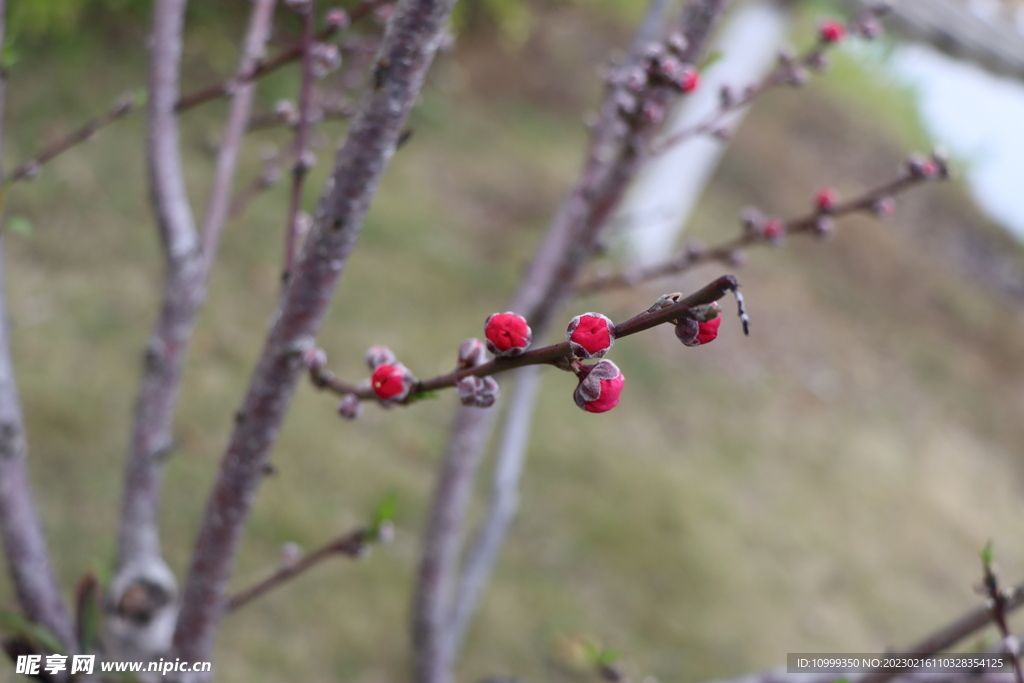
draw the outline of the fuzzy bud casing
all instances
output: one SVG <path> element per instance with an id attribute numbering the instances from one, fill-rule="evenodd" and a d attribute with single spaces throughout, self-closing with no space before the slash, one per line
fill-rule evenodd
<path id="1" fill-rule="evenodd" d="M 371 371 L 376 370 L 379 366 L 387 364 L 394 364 L 397 359 L 394 353 L 387 346 L 372 346 L 366 351 L 365 360 Z"/>
<path id="2" fill-rule="evenodd" d="M 624 385 L 624 377 L 618 367 L 612 361 L 605 359 L 591 366 L 582 366 L 580 373 L 580 380 L 573 396 L 577 405 L 588 412 L 601 413 L 612 409 L 617 405 Z"/>
<path id="3" fill-rule="evenodd" d="M 589 312 L 574 317 L 567 326 L 566 336 L 575 357 L 585 359 L 603 358 L 614 344 L 615 338 L 615 325 L 608 317 L 596 312 Z"/>

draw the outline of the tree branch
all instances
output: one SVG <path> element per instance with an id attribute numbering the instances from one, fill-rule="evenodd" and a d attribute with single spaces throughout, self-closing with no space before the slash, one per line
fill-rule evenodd
<path id="1" fill-rule="evenodd" d="M 377 87 L 366 94 L 337 159 L 294 274 L 285 291 L 243 403 L 203 517 L 186 582 L 174 641 L 177 655 L 190 660 L 210 660 L 222 612 L 228 580 L 262 472 L 303 369 L 302 351 L 312 348 L 384 170 L 393 153 L 406 118 L 423 83 L 453 4 L 453 0 L 400 0 L 380 49 Z"/>
<path id="2" fill-rule="evenodd" d="M 570 295 L 579 270 L 594 252 L 602 228 L 644 160 L 650 139 L 658 129 L 657 122 L 624 118 L 621 103 L 631 97 L 622 78 L 611 82 L 578 179 L 561 206 L 509 308 L 526 317 L 536 337 L 544 337 L 556 313 Z M 463 532 L 464 516 L 458 512 L 459 501 L 443 495 L 446 491 L 472 487 L 472 482 L 445 481 L 448 476 L 472 476 L 475 467 L 459 467 L 448 459 L 480 460 L 481 453 L 466 454 L 457 447 L 462 443 L 477 443 L 482 452 L 491 424 L 474 416 L 479 409 L 464 407 L 458 409 L 434 498 L 423 545 L 423 555 L 414 601 L 414 648 L 416 683 L 449 683 L 455 658 L 454 608 L 449 587 L 457 584 L 458 561 L 438 563 L 436 546 L 449 549 L 454 545 L 456 559 Z M 682 62 L 695 63 L 709 40 L 710 31 L 725 9 L 728 0 L 694 0 L 688 4 L 673 27 L 686 41 L 679 58 Z M 637 111 L 645 104 L 660 112 L 679 97 L 677 88 L 653 85 L 645 90 L 643 103 L 637 102 Z M 632 46 L 630 58 L 623 70 L 640 66 L 658 21 L 649 21 Z M 654 3 L 652 14 L 663 12 L 665 4 Z M 454 524 L 439 525 L 436 520 L 457 520 Z M 439 555 L 448 558 L 450 549 Z"/>
<path id="3" fill-rule="evenodd" d="M 232 612 L 273 589 L 282 585 L 327 559 L 339 554 L 343 554 L 353 558 L 360 558 L 366 553 L 370 543 L 378 539 L 379 534 L 368 528 L 359 528 L 333 540 L 312 553 L 296 561 L 287 561 L 275 572 L 261 581 L 231 597 L 225 603 L 224 612 Z"/>
<path id="4" fill-rule="evenodd" d="M 158 519 L 163 459 L 172 447 L 171 430 L 180 387 L 187 346 L 193 332 L 199 308 L 206 296 L 206 283 L 229 207 L 237 160 L 251 110 L 253 85 L 247 84 L 236 87 L 218 157 L 200 243 L 185 188 L 181 163 L 175 103 L 178 96 L 181 42 L 185 0 L 159 0 L 155 11 L 149 103 L 149 168 L 151 192 L 167 266 L 160 313 L 148 345 L 136 408 L 126 469 L 118 553 L 118 567 L 108 595 L 108 629 L 115 649 L 122 658 L 147 659 L 169 650 L 177 608 L 177 581 L 161 556 Z M 254 5 L 240 61 L 239 73 L 247 73 L 260 60 L 269 32 L 274 0 L 258 0 Z"/>
<path id="5" fill-rule="evenodd" d="M 27 617 L 51 631 L 70 653 L 78 650 L 72 622 L 63 603 L 50 561 L 27 470 L 27 448 L 20 404 L 11 356 L 5 280 L 4 235 L 0 231 L 0 526 L 8 570 L 19 604 Z M 2 140 L 2 119 L 6 101 L 6 68 L 0 68 L 0 140 Z M 5 0 L 0 0 L 0 46 L 4 44 L 5 14 Z"/>
<path id="6" fill-rule="evenodd" d="M 295 265 L 295 261 L 300 239 L 299 228 L 304 181 L 312 165 L 312 152 L 309 148 L 309 144 L 314 77 L 313 72 L 313 12 L 314 0 L 310 0 L 303 10 L 302 61 L 302 72 L 299 97 L 298 116 L 295 133 L 294 150 L 294 161 L 292 169 L 292 182 L 285 240 L 284 263 L 282 274 L 282 282 L 287 282 Z"/>
<path id="7" fill-rule="evenodd" d="M 681 273 L 701 264 L 712 262 L 734 265 L 741 250 L 747 247 L 758 245 L 776 245 L 783 236 L 794 234 L 816 234 L 821 230 L 821 219 L 829 220 L 859 212 L 877 212 L 883 202 L 911 188 L 931 180 L 943 179 L 949 176 L 942 161 L 941 173 L 933 177 L 905 173 L 896 178 L 845 202 L 839 203 L 827 211 L 818 209 L 797 218 L 779 222 L 780 233 L 776 236 L 753 228 L 746 230 L 737 236 L 708 248 L 688 248 L 665 262 L 620 273 L 596 277 L 577 285 L 576 292 L 582 295 L 596 293 L 610 289 L 633 286 L 655 279 Z"/>

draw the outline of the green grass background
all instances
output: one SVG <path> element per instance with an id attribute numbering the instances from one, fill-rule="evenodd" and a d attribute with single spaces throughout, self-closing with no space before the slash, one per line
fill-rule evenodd
<path id="1" fill-rule="evenodd" d="M 782 664 L 788 651 L 867 652 L 911 642 L 978 602 L 971 585 L 979 576 L 978 550 L 991 538 L 1008 581 L 1024 575 L 1021 547 L 1024 338 L 1019 302 L 986 284 L 999 264 L 1020 268 L 1020 248 L 977 214 L 958 182 L 915 190 L 890 221 L 848 218 L 829 242 L 794 239 L 780 249 L 755 251 L 739 274 L 755 325 L 748 339 L 729 315 L 715 345 L 687 350 L 666 329 L 621 341 L 612 355 L 630 380 L 617 410 L 596 417 L 575 408 L 569 376 L 546 372 L 524 482 L 521 513 L 469 637 L 459 681 L 505 672 L 533 682 L 586 680 L 572 659 L 581 638 L 618 649 L 631 676 L 694 682 Z M 586 136 L 580 115 L 598 100 L 593 66 L 629 34 L 619 21 L 581 6 L 541 6 L 529 36 L 518 43 L 473 32 L 437 64 L 412 122 L 416 136 L 394 157 L 320 340 L 337 374 L 359 380 L 366 347 L 386 343 L 421 377 L 449 370 L 459 341 L 480 334 L 484 318 L 505 305 L 561 197 L 578 169 Z M 160 287 L 161 260 L 145 193 L 141 118 L 135 115 L 48 166 L 39 179 L 12 188 L 6 214 L 29 219 L 33 234 L 8 236 L 8 278 L 15 358 L 28 429 L 32 475 L 58 574 L 66 592 L 89 567 L 109 574 L 132 401 Z M 290 680 L 377 683 L 407 680 L 410 588 L 428 498 L 455 400 L 450 392 L 409 409 L 368 408 L 355 424 L 338 419 L 331 399 L 304 385 L 298 393 L 247 530 L 233 585 L 242 588 L 275 568 L 280 544 L 294 540 L 309 549 L 363 522 L 376 501 L 389 492 L 399 495 L 398 539 L 361 562 L 329 562 L 227 619 L 218 643 L 217 677 L 225 682 Z M 840 55 L 833 73 L 802 92 L 775 92 L 759 103 L 734 140 L 689 230 L 708 243 L 735 234 L 740 207 L 752 204 L 785 217 L 804 212 L 816 187 L 827 181 L 847 196 L 892 175 L 906 152 L 928 147 L 907 93 Z M 166 554 L 180 577 L 186 567 L 200 512 L 276 299 L 286 197 L 283 186 L 261 197 L 228 229 L 190 355 L 165 485 L 163 531 Z M 4 159 L 7 168 L 145 80 L 144 30 L 131 23 L 23 48 L 11 75 Z M 186 167 L 196 209 L 203 206 L 224 105 L 215 103 L 184 117 Z M 194 27 L 186 53 L 186 90 L 230 71 L 237 29 L 209 20 Z M 682 279 L 575 302 L 566 314 L 599 309 L 618 321 L 641 310 L 662 292 L 695 289 L 725 270 L 711 265 Z M 333 123 L 306 193 L 312 206 L 343 128 Z M 292 92 L 291 73 L 261 85 L 263 107 Z M 252 140 L 240 177 L 258 173 L 258 141 Z M 1 604 L 16 607 L 4 579 Z M 270 132 L 259 137 L 287 144 L 287 136 Z"/>

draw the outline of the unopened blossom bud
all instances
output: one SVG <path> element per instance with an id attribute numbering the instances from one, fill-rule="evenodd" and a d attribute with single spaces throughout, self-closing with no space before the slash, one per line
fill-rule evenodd
<path id="1" fill-rule="evenodd" d="M 325 16 L 325 20 L 328 26 L 339 30 L 347 27 L 350 23 L 350 18 L 348 14 L 343 8 L 337 7 L 328 10 Z"/>
<path id="2" fill-rule="evenodd" d="M 913 155 L 908 160 L 906 165 L 908 171 L 912 177 L 922 179 L 933 179 L 939 176 L 939 167 L 933 158 L 927 158 L 920 155 Z"/>
<path id="3" fill-rule="evenodd" d="M 325 351 L 316 347 L 305 350 L 303 353 L 303 363 L 306 368 L 311 371 L 321 370 L 326 365 L 327 359 Z"/>
<path id="4" fill-rule="evenodd" d="M 731 87 L 727 85 L 722 85 L 719 92 L 719 105 L 721 109 L 730 109 L 735 103 L 735 95 Z"/>
<path id="5" fill-rule="evenodd" d="M 941 149 L 933 150 L 932 157 L 931 157 L 937 168 L 937 177 L 944 179 L 949 178 L 950 172 L 948 161 L 948 155 Z"/>
<path id="6" fill-rule="evenodd" d="M 818 34 L 821 41 L 832 44 L 840 42 L 844 38 L 846 30 L 844 25 L 840 22 L 835 20 L 826 20 L 819 25 Z"/>
<path id="7" fill-rule="evenodd" d="M 783 77 L 785 83 L 796 87 L 802 87 L 808 82 L 809 78 L 808 70 L 798 65 L 792 65 L 784 71 Z"/>
<path id="8" fill-rule="evenodd" d="M 827 213 L 833 210 L 837 202 L 837 194 L 833 189 L 826 187 L 822 187 L 815 193 L 814 202 L 815 206 L 820 212 Z"/>
<path id="9" fill-rule="evenodd" d="M 382 544 L 388 544 L 394 541 L 395 533 L 395 528 L 394 523 L 390 520 L 384 520 L 377 525 L 376 532 L 376 540 Z"/>
<path id="10" fill-rule="evenodd" d="M 814 221 L 812 228 L 815 235 L 819 237 L 830 237 L 835 231 L 835 223 L 834 219 L 828 216 L 818 216 Z"/>
<path id="11" fill-rule="evenodd" d="M 457 365 L 458 369 L 471 368 L 482 364 L 487 361 L 485 344 L 478 339 L 473 338 L 463 341 L 460 345 L 458 351 Z"/>
<path id="12" fill-rule="evenodd" d="M 400 363 L 384 364 L 377 367 L 374 371 L 371 378 L 371 387 L 379 399 L 390 402 L 397 402 L 406 398 L 416 381 L 411 372 Z"/>
<path id="13" fill-rule="evenodd" d="M 783 238 L 785 231 L 785 225 L 781 219 L 777 218 L 770 218 L 764 222 L 761 228 L 761 234 L 766 240 L 774 244 L 778 244 Z"/>
<path id="14" fill-rule="evenodd" d="M 491 377 L 482 377 L 469 376 L 461 379 L 456 383 L 456 393 L 463 405 L 484 408 L 491 407 L 496 401 L 499 391 L 499 387 L 496 381 Z"/>
<path id="15" fill-rule="evenodd" d="M 605 359 L 591 366 L 582 366 L 580 373 L 580 381 L 574 393 L 574 400 L 578 406 L 588 412 L 601 413 L 612 409 L 618 404 L 621 392 L 624 385 L 624 377 L 619 369 L 612 361 Z"/>
<path id="16" fill-rule="evenodd" d="M 319 79 L 323 78 L 340 67 L 342 59 L 339 47 L 333 44 L 317 42 L 310 47 L 310 58 L 312 74 L 314 78 Z"/>
<path id="17" fill-rule="evenodd" d="M 297 543 L 290 541 L 282 544 L 280 551 L 280 568 L 287 571 L 295 568 L 301 560 L 304 554 L 302 547 Z"/>
<path id="18" fill-rule="evenodd" d="M 675 55 L 664 55 L 653 63 L 652 67 L 656 70 L 656 74 L 662 77 L 669 82 L 676 82 L 680 77 L 685 67 L 681 61 Z"/>
<path id="19" fill-rule="evenodd" d="M 282 122 L 290 126 L 297 124 L 298 120 L 298 112 L 297 108 L 293 102 L 289 100 L 279 100 L 275 105 L 274 110 L 275 116 Z"/>
<path id="20" fill-rule="evenodd" d="M 676 82 L 677 85 L 683 93 L 690 93 L 697 89 L 700 83 L 700 75 L 696 68 L 686 67 Z"/>
<path id="21" fill-rule="evenodd" d="M 643 69 L 635 66 L 627 71 L 623 78 L 623 84 L 626 89 L 632 92 L 638 92 L 644 88 L 648 82 L 648 77 L 647 72 Z"/>
<path id="22" fill-rule="evenodd" d="M 872 40 L 877 38 L 884 33 L 884 28 L 880 21 L 874 15 L 868 14 L 857 19 L 852 28 L 852 30 L 867 40 Z"/>
<path id="23" fill-rule="evenodd" d="M 337 410 L 340 416 L 349 420 L 355 420 L 361 415 L 362 409 L 362 403 L 358 396 L 349 392 L 342 397 L 337 406 Z"/>
<path id="24" fill-rule="evenodd" d="M 375 370 L 380 366 L 386 364 L 394 364 L 397 359 L 394 353 L 387 346 L 372 346 L 367 351 L 365 357 L 365 361 L 371 370 Z"/>
<path id="25" fill-rule="evenodd" d="M 762 213 L 757 208 L 749 207 L 743 210 L 741 214 L 741 223 L 746 233 L 761 233 L 763 224 L 765 219 Z"/>
<path id="26" fill-rule="evenodd" d="M 717 338 L 722 319 L 720 316 L 711 320 L 698 323 L 699 330 L 696 336 L 696 345 L 705 345 Z"/>
<path id="27" fill-rule="evenodd" d="M 622 115 L 629 116 L 636 112 L 638 105 L 637 98 L 625 92 L 618 92 L 615 97 L 615 103 L 618 110 Z"/>
<path id="28" fill-rule="evenodd" d="M 495 355 L 501 357 L 513 357 L 521 354 L 530 344 L 532 340 L 532 331 L 523 316 L 511 312 L 493 314 L 487 318 L 485 325 L 485 337 L 488 350 Z"/>
<path id="29" fill-rule="evenodd" d="M 676 336 L 685 346 L 696 346 L 700 344 L 695 341 L 699 332 L 699 323 L 695 320 L 691 318 L 681 318 L 676 322 L 675 331 Z"/>
<path id="30" fill-rule="evenodd" d="M 603 358 L 615 342 L 615 325 L 607 316 L 599 313 L 589 312 L 573 317 L 567 328 L 566 335 L 575 357 L 584 359 Z"/>
<path id="31" fill-rule="evenodd" d="M 816 72 L 821 73 L 827 71 L 829 64 L 828 58 L 823 51 L 819 50 L 809 55 L 805 62 L 808 68 Z"/>
<path id="32" fill-rule="evenodd" d="M 871 206 L 872 211 L 878 218 L 886 218 L 891 216 L 895 213 L 896 207 L 896 203 L 893 197 L 882 197 L 874 201 Z"/>
<path id="33" fill-rule="evenodd" d="M 641 107 L 640 114 L 644 121 L 651 124 L 655 124 L 659 123 L 663 120 L 665 113 L 664 107 L 657 103 L 648 100 L 644 102 Z"/>
<path id="34" fill-rule="evenodd" d="M 680 56 L 688 47 L 688 42 L 686 38 L 682 33 L 676 31 L 671 33 L 666 40 L 666 46 L 668 50 Z"/>

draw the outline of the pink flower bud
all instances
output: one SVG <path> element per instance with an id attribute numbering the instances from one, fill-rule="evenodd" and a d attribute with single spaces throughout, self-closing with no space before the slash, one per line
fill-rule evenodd
<path id="1" fill-rule="evenodd" d="M 834 20 L 826 20 L 819 25 L 818 33 L 819 37 L 823 42 L 832 44 L 837 43 L 843 39 L 846 31 L 845 27 L 841 22 Z"/>
<path id="2" fill-rule="evenodd" d="M 717 302 L 704 307 L 698 307 L 691 309 L 691 313 L 696 313 L 697 317 L 716 316 L 702 322 L 692 318 L 683 318 L 677 321 L 675 331 L 677 338 L 685 345 L 691 347 L 704 345 L 714 340 L 718 335 L 721 319 Z"/>
<path id="3" fill-rule="evenodd" d="M 819 237 L 830 237 L 835 231 L 835 220 L 828 216 L 820 216 L 815 219 L 812 228 L 814 234 Z"/>
<path id="4" fill-rule="evenodd" d="M 487 361 L 485 345 L 478 339 L 472 338 L 466 340 L 460 344 L 458 351 L 457 366 L 460 369 L 476 367 Z"/>
<path id="5" fill-rule="evenodd" d="M 373 346 L 366 352 L 365 361 L 371 370 L 375 370 L 379 367 L 386 364 L 394 364 L 397 359 L 394 353 L 387 346 Z"/>
<path id="6" fill-rule="evenodd" d="M 327 359 L 325 351 L 319 348 L 309 348 L 303 354 L 303 363 L 308 370 L 314 371 L 322 369 L 326 365 Z"/>
<path id="7" fill-rule="evenodd" d="M 694 68 L 685 68 L 677 82 L 680 89 L 683 93 L 690 93 L 697 89 L 700 83 L 700 76 L 698 71 Z"/>
<path id="8" fill-rule="evenodd" d="M 310 49 L 310 54 L 311 70 L 314 78 L 320 79 L 326 76 L 340 67 L 342 60 L 341 52 L 336 45 L 329 43 L 322 43 L 318 42 L 313 44 Z"/>
<path id="9" fill-rule="evenodd" d="M 672 53 L 681 54 L 688 48 L 688 42 L 685 36 L 677 31 L 670 34 L 666 40 L 666 46 Z"/>
<path id="10" fill-rule="evenodd" d="M 893 198 L 888 196 L 879 198 L 872 203 L 871 210 L 878 218 L 886 218 L 891 216 L 895 213 L 896 207 L 896 203 Z"/>
<path id="11" fill-rule="evenodd" d="M 348 13 L 343 9 L 339 7 L 335 7 L 328 10 L 325 16 L 326 23 L 331 27 L 337 29 L 344 29 L 349 25 L 350 21 Z"/>
<path id="12" fill-rule="evenodd" d="M 864 38 L 870 40 L 877 38 L 882 35 L 884 29 L 880 21 L 874 16 L 869 14 L 861 17 L 854 23 L 853 30 Z"/>
<path id="13" fill-rule="evenodd" d="M 640 114 L 644 121 L 651 124 L 658 124 L 663 120 L 665 113 L 665 108 L 659 104 L 651 101 L 644 101 L 641 107 Z"/>
<path id="14" fill-rule="evenodd" d="M 337 405 L 337 410 L 340 416 L 346 419 L 351 420 L 357 419 L 361 415 L 362 409 L 362 403 L 359 398 L 354 394 L 349 393 L 344 395 Z"/>
<path id="15" fill-rule="evenodd" d="M 582 366 L 580 370 L 580 381 L 574 393 L 574 400 L 578 406 L 588 412 L 601 413 L 613 409 L 618 403 L 624 383 L 624 377 L 619 369 L 612 361 L 606 359 L 590 366 Z"/>
<path id="16" fill-rule="evenodd" d="M 574 317 L 570 322 L 567 328 L 566 335 L 575 356 L 584 359 L 603 358 L 615 342 L 615 327 L 613 322 L 601 313 L 590 312 Z"/>
<path id="17" fill-rule="evenodd" d="M 375 394 L 383 401 L 397 402 L 406 398 L 415 382 L 415 377 L 400 363 L 393 364 L 382 364 L 375 369 L 371 378 L 371 385 Z"/>
<path id="18" fill-rule="evenodd" d="M 831 211 L 835 206 L 837 202 L 837 193 L 832 189 L 827 187 L 823 187 L 816 192 L 814 200 L 815 205 L 818 210 L 826 213 Z"/>
<path id="19" fill-rule="evenodd" d="M 486 344 L 489 351 L 499 357 L 513 357 L 521 354 L 530 344 L 532 340 L 532 332 L 525 319 L 521 316 L 512 312 L 493 314 L 487 318 L 485 325 L 485 334 Z"/>
<path id="20" fill-rule="evenodd" d="M 778 244 L 783 238 L 785 231 L 785 226 L 782 220 L 777 218 L 771 218 L 764 222 L 761 228 L 761 234 L 766 240 L 774 244 Z"/>
<path id="21" fill-rule="evenodd" d="M 925 157 L 918 155 L 913 155 L 907 162 L 907 169 L 912 177 L 923 179 L 933 179 L 939 177 L 939 166 L 934 159 Z"/>
<path id="22" fill-rule="evenodd" d="M 469 376 L 461 379 L 456 383 L 456 393 L 463 405 L 485 408 L 490 407 L 495 403 L 499 392 L 499 387 L 496 381 L 491 377 L 482 377 Z"/>

